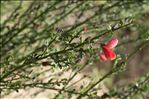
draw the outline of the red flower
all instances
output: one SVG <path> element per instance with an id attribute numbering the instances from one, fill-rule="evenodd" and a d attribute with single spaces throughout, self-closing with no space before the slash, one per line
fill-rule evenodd
<path id="1" fill-rule="evenodd" d="M 118 43 L 118 39 L 116 38 L 112 38 L 106 45 L 107 47 L 111 49 L 115 47 Z"/>
<path id="2" fill-rule="evenodd" d="M 107 59 L 104 53 L 100 53 L 99 56 L 102 61 L 106 61 Z"/>
<path id="3" fill-rule="evenodd" d="M 116 57 L 116 53 L 112 51 L 112 47 L 113 49 L 118 43 L 118 39 L 114 38 L 112 38 L 107 44 L 103 44 L 101 45 L 103 52 L 104 53 L 100 53 L 99 56 L 102 62 L 103 61 L 110 60 L 114 60 Z"/>

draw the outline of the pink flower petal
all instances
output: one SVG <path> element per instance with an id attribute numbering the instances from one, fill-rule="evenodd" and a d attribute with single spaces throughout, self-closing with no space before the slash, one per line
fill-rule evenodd
<path id="1" fill-rule="evenodd" d="M 106 45 L 107 47 L 111 49 L 115 47 L 118 43 L 118 39 L 116 38 L 112 38 Z"/>
<path id="2" fill-rule="evenodd" d="M 102 46 L 103 51 L 106 58 L 110 60 L 114 60 L 116 57 L 116 56 L 115 52 L 114 52 L 106 46 Z"/>
<path id="3" fill-rule="evenodd" d="M 108 59 L 106 58 L 104 53 L 100 53 L 99 56 L 101 60 L 102 61 L 106 61 Z"/>

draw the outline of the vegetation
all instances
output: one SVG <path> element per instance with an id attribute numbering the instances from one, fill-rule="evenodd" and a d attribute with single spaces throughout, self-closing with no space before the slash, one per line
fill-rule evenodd
<path id="1" fill-rule="evenodd" d="M 10 94 L 14 92 L 20 93 L 20 90 L 33 90 L 36 92 L 32 97 L 36 99 L 36 95 L 43 92 L 48 92 L 47 97 L 51 99 L 102 99 L 108 98 L 121 99 L 146 99 L 149 94 L 149 68 L 146 63 L 146 71 L 141 74 L 136 80 L 130 79 L 131 83 L 118 87 L 116 84 L 112 83 L 115 77 L 126 71 L 129 64 L 132 61 L 136 54 L 149 49 L 149 2 L 146 0 L 101 0 L 97 1 L 85 0 L 65 0 L 35 1 L 18 1 L 13 0 L 7 1 L 1 0 L 1 17 L 0 28 L 1 32 L 0 37 L 0 84 L 1 98 L 10 97 L 12 96 Z M 118 45 L 114 50 L 117 56 L 114 60 L 110 60 L 101 62 L 98 55 L 102 50 L 101 44 L 108 42 L 112 37 L 116 37 L 119 41 Z M 143 53 L 140 56 L 139 63 L 144 62 Z M 107 62 L 110 68 L 106 69 L 104 68 Z M 107 85 L 106 83 L 111 83 L 111 85 Z M 100 92 L 106 89 L 106 92 Z M 145 54 L 149 54 L 148 50 Z M 101 70 L 98 69 L 100 65 Z M 137 69 L 140 66 L 136 66 Z"/>

